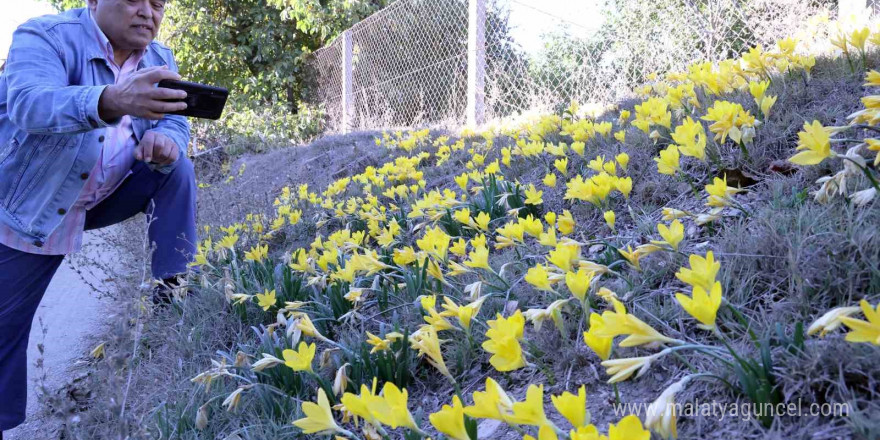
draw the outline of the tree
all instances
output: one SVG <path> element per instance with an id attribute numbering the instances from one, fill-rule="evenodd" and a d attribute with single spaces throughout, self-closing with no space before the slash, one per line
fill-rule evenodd
<path id="1" fill-rule="evenodd" d="M 283 102 L 294 112 L 301 98 L 303 57 L 322 46 L 342 31 L 385 5 L 389 0 L 169 0 L 159 40 L 173 48 L 182 76 L 188 80 L 223 86 L 230 89 L 237 105 L 251 106 Z M 45 0 L 60 10 L 83 6 L 83 0 Z"/>

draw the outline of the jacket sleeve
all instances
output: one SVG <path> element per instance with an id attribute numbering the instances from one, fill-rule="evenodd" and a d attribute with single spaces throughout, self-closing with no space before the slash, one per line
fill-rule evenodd
<path id="1" fill-rule="evenodd" d="M 73 86 L 69 84 L 65 64 L 65 59 L 60 42 L 37 22 L 32 20 L 20 26 L 14 33 L 5 71 L 8 89 L 7 93 L 8 114 L 14 124 L 29 133 L 44 134 L 77 133 L 84 132 L 114 124 L 119 121 L 102 121 L 98 112 L 99 99 L 106 86 Z"/>
<path id="2" fill-rule="evenodd" d="M 190 139 L 190 126 L 187 118 L 183 116 L 166 114 L 151 131 L 155 131 L 164 134 L 173 140 L 179 148 L 180 154 L 175 162 L 167 165 L 161 166 L 153 164 L 148 164 L 149 168 L 154 171 L 158 171 L 165 174 L 169 173 L 177 166 L 181 159 L 187 156 L 188 152 L 188 146 Z M 177 73 L 179 69 L 169 49 L 165 58 L 168 63 L 169 69 Z"/>

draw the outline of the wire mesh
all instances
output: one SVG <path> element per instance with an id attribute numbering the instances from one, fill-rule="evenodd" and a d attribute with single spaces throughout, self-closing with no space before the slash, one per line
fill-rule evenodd
<path id="1" fill-rule="evenodd" d="M 582 104 L 606 105 L 627 97 L 652 74 L 680 70 L 696 60 L 718 61 L 741 53 L 757 45 L 767 46 L 793 34 L 824 9 L 815 0 L 620 0 L 613 2 L 594 0 L 603 12 L 604 24 L 587 33 L 565 17 L 516 0 L 487 0 L 485 59 L 485 101 L 487 118 L 500 118 L 516 114 L 544 110 L 559 110 L 574 100 Z M 306 88 L 308 102 L 322 105 L 327 110 L 329 131 L 439 125 L 458 126 L 466 122 L 468 43 L 468 0 L 399 0 L 349 29 L 353 48 L 352 66 L 353 114 L 347 127 L 342 127 L 342 57 L 341 38 L 315 53 L 306 64 L 311 79 Z M 535 52 L 526 51 L 515 37 L 509 19 L 512 8 L 530 8 L 529 13 L 546 15 L 558 24 L 554 31 L 542 36 L 542 49 Z"/>

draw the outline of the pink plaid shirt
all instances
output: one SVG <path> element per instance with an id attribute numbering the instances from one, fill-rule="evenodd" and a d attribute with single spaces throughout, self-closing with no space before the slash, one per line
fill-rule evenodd
<path id="1" fill-rule="evenodd" d="M 133 133 L 131 118 L 125 115 L 118 124 L 105 129 L 105 139 L 99 160 L 91 171 L 77 201 L 68 212 L 56 230 L 47 237 L 43 246 L 39 248 L 20 237 L 4 224 L 0 222 L 0 243 L 11 248 L 28 253 L 47 255 L 63 255 L 78 252 L 81 248 L 87 210 L 92 209 L 108 196 L 113 193 L 130 173 L 135 160 L 133 154 L 136 143 Z M 113 72 L 117 83 L 137 70 L 137 66 L 144 54 L 144 50 L 133 52 L 121 67 L 117 65 L 111 43 L 88 12 L 94 36 L 104 50 L 105 59 Z"/>

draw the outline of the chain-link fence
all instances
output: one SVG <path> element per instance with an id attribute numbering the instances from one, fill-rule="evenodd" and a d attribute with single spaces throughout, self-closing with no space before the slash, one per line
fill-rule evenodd
<path id="1" fill-rule="evenodd" d="M 584 104 L 607 105 L 627 96 L 651 74 L 683 69 L 694 60 L 718 61 L 741 53 L 756 45 L 770 46 L 778 39 L 794 35 L 811 19 L 826 10 L 822 2 L 811 0 L 625 0 L 609 1 L 595 0 L 602 22 L 592 30 L 562 15 L 516 0 L 399 0 L 351 28 L 345 35 L 312 55 L 308 61 L 307 102 L 325 107 L 330 131 L 435 125 L 463 125 L 467 120 L 469 50 L 476 50 L 486 77 L 483 89 L 485 119 L 493 119 L 536 110 L 557 110 L 574 101 Z M 540 50 L 526 51 L 516 36 L 528 30 L 510 28 L 511 10 L 528 13 L 555 22 L 554 30 L 541 36 Z M 485 1 L 485 21 L 480 20 L 486 43 L 469 48 L 469 2 Z M 350 73 L 346 77 L 344 63 L 346 50 L 350 50 Z M 343 77 L 351 78 L 347 89 L 343 85 Z"/>

